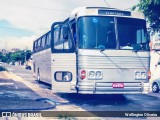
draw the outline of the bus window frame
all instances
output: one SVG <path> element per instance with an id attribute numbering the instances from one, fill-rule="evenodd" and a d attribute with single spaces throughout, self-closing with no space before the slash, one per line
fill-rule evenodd
<path id="1" fill-rule="evenodd" d="M 71 33 L 71 38 L 72 36 L 73 43 L 76 49 L 77 47 L 77 39 L 78 41 L 77 37 L 78 39 L 77 28 L 76 19 L 74 19 L 69 22 L 70 23 Z M 74 26 L 75 23 L 75 34 L 73 33 L 72 26 Z M 74 37 L 74 35 L 75 35 L 75 36 Z"/>
<path id="2" fill-rule="evenodd" d="M 35 52 L 35 47 L 36 49 L 35 44 L 36 46 L 36 41 L 34 41 L 33 44 L 33 52 Z"/>
<path id="3" fill-rule="evenodd" d="M 35 52 L 39 51 L 38 50 L 38 40 L 36 40 L 35 43 Z"/>
<path id="4" fill-rule="evenodd" d="M 37 41 L 37 50 L 40 51 L 41 49 L 42 37 L 40 37 Z"/>
<path id="5" fill-rule="evenodd" d="M 85 16 L 81 16 L 77 18 L 76 31 L 77 36 L 76 34 L 77 39 L 76 37 L 77 41 L 76 39 L 77 43 L 76 42 L 78 49 L 79 47 L 79 38 L 80 40 L 79 36 L 78 23 L 80 18 L 85 17 L 95 17 L 91 15 L 92 16 L 86 16 L 88 15 Z M 142 39 L 140 45 L 147 44 L 148 44 L 148 47 L 150 45 L 147 43 L 149 43 L 148 37 L 147 39 L 146 37 L 147 41 L 144 43 L 142 43 Z M 129 49 L 119 49 L 115 48 L 117 49 L 106 49 L 109 50 L 131 50 Z M 142 50 L 144 49 L 141 50 L 137 50 L 143 52 L 150 51 L 150 49 Z M 109 17 L 114 17 L 116 19 L 119 17 L 115 16 L 106 16 Z M 101 17 L 107 17 L 105 16 L 98 16 Z M 139 19 L 137 18 L 130 18 L 133 19 Z M 145 21 L 145 19 L 140 19 L 143 20 Z M 116 47 L 121 47 L 119 46 L 118 46 Z M 115 26 L 117 27 L 117 25 Z M 147 30 L 146 33 L 147 34 Z M 145 36 L 147 37 L 147 35 Z M 82 49 L 81 47 L 80 49 Z M 97 16 L 96 15 L 96 17 L 97 17 Z M 121 17 L 120 16 L 120 18 L 121 18 Z M 126 17 L 125 16 L 125 18 L 126 18 Z M 145 27 L 146 27 L 146 26 L 145 25 Z M 117 29 L 117 30 L 118 30 L 119 29 Z M 119 40 L 118 41 L 119 43 Z M 138 43 L 137 42 L 137 44 L 138 44 Z M 83 49 L 84 49 L 84 48 L 83 47 Z M 88 48 L 88 50 L 89 50 L 89 49 Z"/>
<path id="6" fill-rule="evenodd" d="M 43 35 L 41 38 L 41 49 L 45 48 L 46 44 L 45 46 L 46 40 L 46 35 Z"/>
<path id="7" fill-rule="evenodd" d="M 51 43 L 51 32 L 49 31 L 46 35 L 46 40 L 45 44 L 46 48 L 50 47 Z M 49 44 L 48 45 L 48 43 L 49 43 Z"/>
<path id="8" fill-rule="evenodd" d="M 75 46 L 72 35 L 71 34 L 71 29 L 70 25 L 68 21 L 64 21 L 66 22 L 56 22 L 52 24 L 51 31 L 51 49 L 52 53 L 74 53 L 75 51 Z M 54 46 L 55 46 L 54 39 L 54 27 L 57 25 L 62 25 L 60 27 L 60 31 L 62 30 L 61 29 L 63 25 L 65 25 L 66 23 L 69 27 L 69 32 L 68 30 L 69 34 L 70 39 L 71 37 L 72 47 L 69 49 L 63 49 L 65 48 L 61 49 L 55 49 Z M 60 32 L 59 31 L 58 38 L 59 40 L 60 37 L 60 33 L 62 32 Z"/>
<path id="9" fill-rule="evenodd" d="M 46 45 L 47 39 L 48 34 L 52 31 L 50 31 L 48 32 L 41 37 L 34 41 L 33 46 L 33 54 L 44 50 L 47 49 L 49 49 L 51 46 L 51 40 L 48 42 L 50 42 L 49 45 Z M 45 46 L 42 46 L 42 39 L 44 36 L 45 38 Z M 39 47 L 38 45 L 38 41 L 41 40 L 41 44 Z M 51 39 L 51 38 L 50 37 L 50 39 Z"/>

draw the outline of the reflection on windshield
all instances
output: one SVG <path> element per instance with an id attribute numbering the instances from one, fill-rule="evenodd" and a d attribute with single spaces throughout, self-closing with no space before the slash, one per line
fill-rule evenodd
<path id="1" fill-rule="evenodd" d="M 118 18 L 114 19 L 114 17 L 81 17 L 78 22 L 79 38 L 79 48 L 84 49 L 117 49 L 116 44 L 118 44 L 118 48 L 121 49 L 126 49 L 131 50 L 129 49 L 145 50 L 149 48 L 148 46 L 146 34 L 145 20 L 134 19 L 128 18 Z M 118 37 L 118 39 L 117 37 L 118 43 L 116 40 L 116 35 L 115 31 L 117 31 Z"/>
<path id="2" fill-rule="evenodd" d="M 89 49 L 97 48 L 102 49 L 115 49 L 116 46 L 115 41 L 115 37 L 114 22 L 114 18 L 112 17 L 106 19 L 105 17 L 82 17 L 84 18 L 80 18 L 78 25 L 80 26 L 79 29 L 80 44 L 80 48 Z"/>

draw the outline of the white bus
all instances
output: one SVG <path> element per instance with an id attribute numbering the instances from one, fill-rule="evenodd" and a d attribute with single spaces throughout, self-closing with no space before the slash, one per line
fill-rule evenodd
<path id="1" fill-rule="evenodd" d="M 51 53 L 52 55 L 51 50 L 51 33 L 50 31 L 48 32 L 36 40 L 34 41 L 33 48 L 33 68 L 34 76 L 36 76 L 38 81 L 40 82 L 40 79 L 47 83 L 51 83 Z"/>
<path id="2" fill-rule="evenodd" d="M 52 24 L 51 30 L 46 34 L 34 42 L 33 50 L 34 50 L 33 58 L 34 60 L 34 71 L 37 76 L 38 80 L 46 81 L 52 85 L 52 90 L 55 92 L 71 93 L 94 94 L 136 94 L 140 93 L 147 94 L 149 90 L 149 83 L 150 75 L 148 75 L 150 59 L 149 44 L 147 37 L 146 22 L 143 14 L 141 13 L 119 10 L 119 9 L 99 7 L 81 7 L 74 10 L 69 17 L 69 18 L 62 22 L 57 22 Z"/>

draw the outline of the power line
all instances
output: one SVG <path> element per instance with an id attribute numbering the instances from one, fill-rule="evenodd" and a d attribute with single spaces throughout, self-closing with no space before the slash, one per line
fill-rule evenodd
<path id="1" fill-rule="evenodd" d="M 107 7 L 111 7 L 110 6 L 106 0 L 103 1 L 109 6 Z"/>
<path id="2" fill-rule="evenodd" d="M 11 5 L 14 4 L 14 5 L 27 7 L 37 9 L 41 9 L 54 11 L 65 12 L 69 12 L 69 10 L 58 9 L 44 8 L 33 6 L 26 5 L 22 4 L 17 4 L 19 3 L 5 1 L 1 1 L 1 2 L 11 4 Z"/>
<path id="3" fill-rule="evenodd" d="M 14 27 L 1 27 L 0 30 L 15 29 L 21 30 L 25 30 L 25 29 L 21 28 L 16 27 L 18 28 Z M 32 29 L 41 30 L 47 30 L 51 28 L 44 28 L 32 27 Z M 29 29 L 26 29 L 26 31 L 27 30 Z"/>

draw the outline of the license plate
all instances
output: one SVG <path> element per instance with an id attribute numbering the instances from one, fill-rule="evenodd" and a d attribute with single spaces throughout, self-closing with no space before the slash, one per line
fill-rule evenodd
<path id="1" fill-rule="evenodd" d="M 112 83 L 112 87 L 115 88 L 124 88 L 124 83 Z"/>

